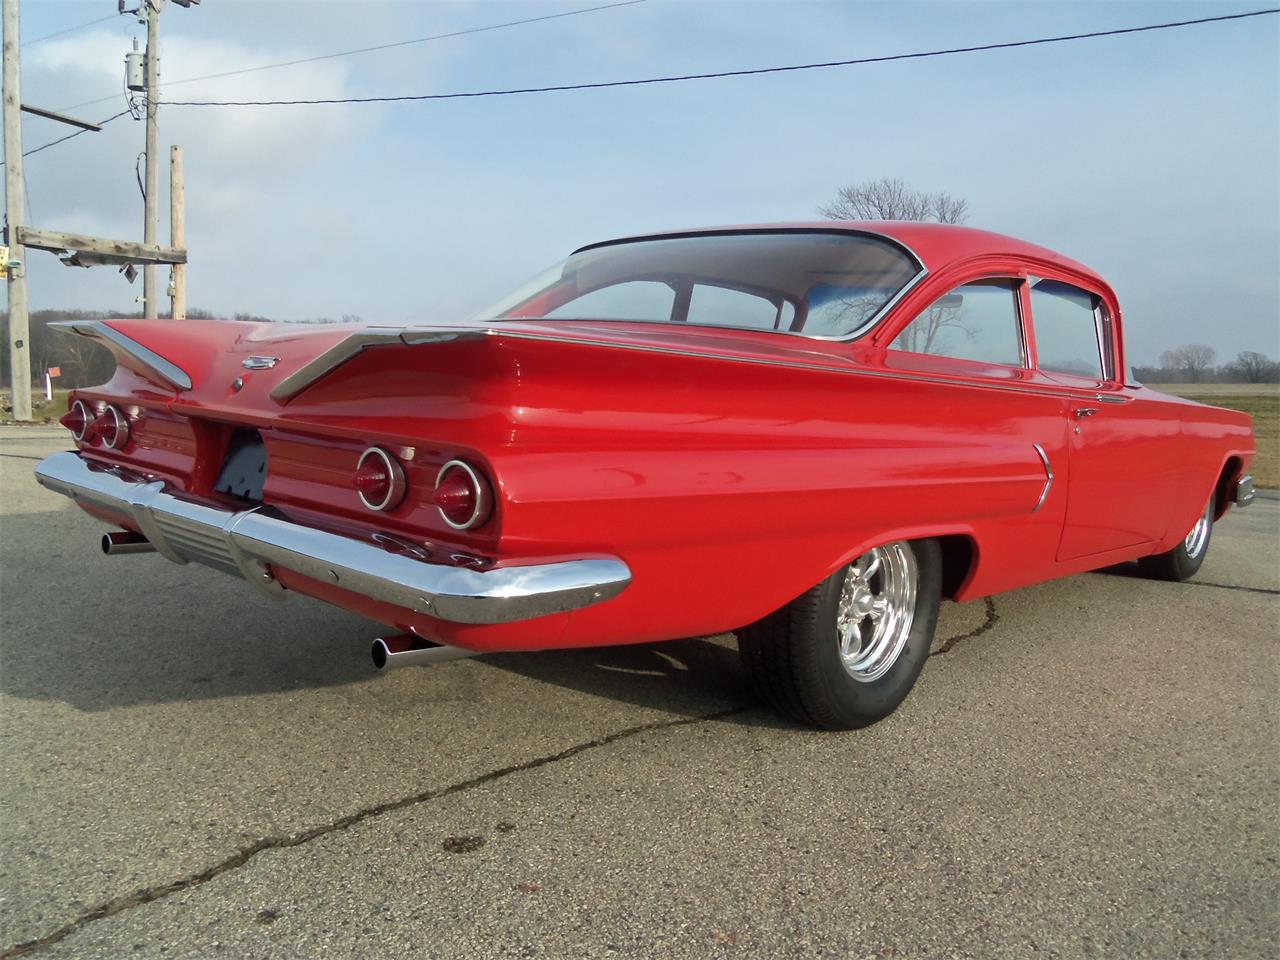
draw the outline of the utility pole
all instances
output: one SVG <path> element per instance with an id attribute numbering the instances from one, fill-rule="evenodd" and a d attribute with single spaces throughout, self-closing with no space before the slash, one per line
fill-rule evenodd
<path id="1" fill-rule="evenodd" d="M 158 221 L 158 113 L 159 83 L 159 20 L 163 0 L 140 0 L 146 13 L 147 39 L 145 66 L 146 100 L 145 167 L 144 184 L 144 243 L 153 246 L 157 243 Z M 154 264 L 146 264 L 143 269 L 144 316 L 149 319 L 158 318 L 158 298 L 156 288 L 156 269 Z"/>
<path id="2" fill-rule="evenodd" d="M 171 144 L 170 153 L 170 247 L 177 249 L 185 249 L 185 193 L 182 146 Z M 185 320 L 187 307 L 186 292 L 186 263 L 176 263 L 170 266 L 171 284 L 171 317 L 175 320 Z"/>
<path id="3" fill-rule="evenodd" d="M 28 304 L 27 299 L 24 250 L 18 231 L 25 218 L 23 164 L 21 134 L 20 51 L 18 0 L 3 0 L 3 125 L 4 141 L 7 255 L 5 266 L 8 296 L 10 365 L 13 414 L 15 420 L 26 421 L 32 418 Z"/>

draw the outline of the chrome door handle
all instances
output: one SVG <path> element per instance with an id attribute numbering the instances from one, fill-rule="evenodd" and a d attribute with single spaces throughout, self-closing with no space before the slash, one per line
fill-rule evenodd
<path id="1" fill-rule="evenodd" d="M 1100 408 L 1084 407 L 1074 409 L 1074 414 L 1077 419 L 1082 419 L 1096 415 L 1100 412 Z"/>

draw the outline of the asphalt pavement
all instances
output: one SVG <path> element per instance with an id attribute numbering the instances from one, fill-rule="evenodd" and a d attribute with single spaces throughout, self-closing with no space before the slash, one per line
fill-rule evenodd
<path id="1" fill-rule="evenodd" d="M 103 527 L 31 479 L 35 460 L 65 444 L 59 429 L 2 428 L 0 443 L 0 957 L 529 957 L 1280 957 L 1280 500 L 1261 500 L 1217 525 L 1203 570 L 1191 584 L 1153 583 L 1122 571 L 1083 575 L 944 610 L 934 654 L 907 704 L 882 724 L 839 735 L 794 727 L 752 704 L 729 637 L 642 647 L 486 657 L 375 675 L 367 659 L 379 626 L 298 596 L 277 603 L 216 572 L 147 555 L 105 558 L 96 545 Z"/>

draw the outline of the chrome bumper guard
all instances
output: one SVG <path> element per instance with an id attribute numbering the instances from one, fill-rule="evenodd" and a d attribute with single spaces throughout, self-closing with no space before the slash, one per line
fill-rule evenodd
<path id="1" fill-rule="evenodd" d="M 1244 475 L 1237 481 L 1234 492 L 1234 501 L 1237 506 L 1242 507 L 1247 506 L 1255 500 L 1254 479 L 1251 475 Z"/>
<path id="2" fill-rule="evenodd" d="M 615 597 L 631 582 L 630 570 L 617 558 L 580 559 L 476 570 L 434 563 L 276 517 L 260 509 L 233 511 L 194 501 L 166 491 L 165 483 L 90 463 L 72 451 L 47 456 L 34 470 L 40 484 L 82 504 L 129 518 L 162 555 L 179 564 L 194 561 L 237 575 L 270 592 L 281 592 L 269 569 L 282 568 L 381 601 L 446 621 L 471 624 L 489 624 L 511 622 L 582 608 Z"/>

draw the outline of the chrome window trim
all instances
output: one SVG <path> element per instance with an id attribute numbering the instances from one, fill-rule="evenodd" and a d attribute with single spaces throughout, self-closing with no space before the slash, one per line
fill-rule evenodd
<path id="1" fill-rule="evenodd" d="M 57 321 L 50 323 L 50 327 L 71 332 L 87 338 L 99 341 L 111 351 L 118 361 L 125 357 L 131 358 L 145 369 L 176 389 L 184 391 L 192 389 L 192 381 L 189 375 L 177 365 L 108 325 L 104 320 L 86 321 Z"/>
<path id="2" fill-rule="evenodd" d="M 1116 379 L 1113 374 L 1113 364 L 1112 359 L 1109 355 L 1111 346 L 1110 339 L 1110 318 L 1103 299 L 1095 294 L 1091 294 L 1097 301 L 1093 310 L 1095 325 L 1095 334 L 1098 344 L 1098 350 L 1102 375 L 1101 379 L 1105 382 L 1112 382 Z"/>
<path id="3" fill-rule="evenodd" d="M 357 495 L 365 507 L 373 511 L 384 511 L 395 508 L 404 498 L 407 488 L 407 482 L 402 465 L 386 451 L 375 445 L 363 451 L 357 463 L 357 471 L 371 454 L 381 458 L 386 467 L 390 483 L 387 495 L 375 505 L 357 488 Z"/>
<path id="4" fill-rule="evenodd" d="M 453 522 L 437 504 L 437 511 L 445 522 L 454 529 L 462 531 L 470 529 L 480 524 L 482 518 L 487 518 L 489 507 L 489 488 L 487 482 L 481 478 L 477 471 L 464 461 L 455 459 L 445 463 L 437 474 L 436 483 L 437 488 L 447 471 L 455 467 L 462 469 L 471 479 L 475 492 L 475 506 L 469 518 L 461 524 Z"/>

